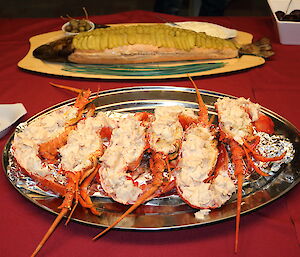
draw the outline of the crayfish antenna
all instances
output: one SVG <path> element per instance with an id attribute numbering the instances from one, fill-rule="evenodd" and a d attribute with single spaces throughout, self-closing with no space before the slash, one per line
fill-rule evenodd
<path id="1" fill-rule="evenodd" d="M 77 200 L 74 205 L 65 223 L 65 226 L 67 226 L 70 221 L 73 214 L 78 204 L 78 200 Z"/>
<path id="2" fill-rule="evenodd" d="M 100 237 L 107 232 L 112 228 L 115 226 L 128 215 L 132 212 L 144 202 L 151 196 L 155 193 L 158 187 L 159 186 L 155 186 L 153 187 L 152 187 L 141 196 L 129 209 L 125 212 L 114 222 L 108 227 L 93 238 L 93 240 L 95 240 Z"/>
<path id="3" fill-rule="evenodd" d="M 238 180 L 237 197 L 237 202 L 236 219 L 236 224 L 235 241 L 235 253 L 237 253 L 238 249 L 239 230 L 240 222 L 241 209 L 242 195 L 242 189 L 243 179 L 243 175 L 244 174 L 240 173 L 237 175 Z"/>
<path id="4" fill-rule="evenodd" d="M 204 124 L 208 124 L 209 123 L 208 112 L 207 108 L 202 98 L 198 88 L 194 81 L 193 80 L 189 75 L 187 75 L 194 87 L 197 95 L 198 104 L 199 108 L 199 113 L 200 121 L 204 123 Z"/>
<path id="5" fill-rule="evenodd" d="M 31 256 L 32 257 L 36 256 L 37 254 L 41 249 L 46 242 L 54 231 L 62 219 L 67 213 L 69 210 L 67 208 L 63 208 L 50 227 L 40 242 Z"/>
<path id="6" fill-rule="evenodd" d="M 78 94 L 82 92 L 84 90 L 75 88 L 69 86 L 61 85 L 55 83 L 49 82 L 49 84 L 55 87 L 64 89 L 68 90 L 72 92 L 78 93 Z"/>
<path id="7" fill-rule="evenodd" d="M 74 106 L 78 108 L 78 117 L 74 118 L 74 121 L 75 123 L 84 110 L 85 107 L 89 104 L 95 99 L 98 97 L 90 98 L 91 93 L 92 93 L 90 89 L 85 90 L 71 87 L 69 86 L 61 85 L 50 82 L 50 86 L 51 85 L 55 87 L 65 89 L 78 94 L 77 98 L 75 102 Z M 93 107 L 90 107 L 91 111 L 93 110 Z"/>

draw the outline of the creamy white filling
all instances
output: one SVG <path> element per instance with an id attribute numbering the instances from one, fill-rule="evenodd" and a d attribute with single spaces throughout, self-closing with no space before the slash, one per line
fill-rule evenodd
<path id="1" fill-rule="evenodd" d="M 195 217 L 197 220 L 201 220 L 205 219 L 205 218 L 209 213 L 211 210 L 209 209 L 204 209 L 200 210 L 195 213 L 194 212 Z"/>
<path id="2" fill-rule="evenodd" d="M 234 183 L 229 176 L 227 172 L 228 171 L 226 171 L 221 174 L 220 174 L 213 180 L 212 184 L 211 189 L 214 193 L 214 201 L 216 206 L 220 206 L 224 204 L 227 200 L 229 200 L 232 194 L 236 191 L 236 187 Z"/>
<path id="3" fill-rule="evenodd" d="M 39 144 L 46 142 L 54 138 L 63 132 L 65 128 L 65 124 L 71 119 L 76 117 L 77 112 L 77 108 L 73 107 L 66 106 L 66 107 L 56 110 L 35 120 L 31 123 L 21 132 L 16 134 L 12 146 L 14 149 L 14 156 L 18 162 L 27 172 L 32 173 L 36 175 L 45 176 L 52 172 L 41 161 L 38 156 Z"/>
<path id="4" fill-rule="evenodd" d="M 199 126 L 192 127 L 186 132 L 185 139 L 182 144 L 182 154 L 181 159 L 178 165 L 179 169 L 176 178 L 178 188 L 179 187 L 181 195 L 192 205 L 199 208 L 207 208 L 217 206 L 219 206 L 228 200 L 235 188 L 234 184 L 228 176 L 227 173 L 221 174 L 211 183 L 204 183 L 203 181 L 207 178 L 210 171 L 215 168 L 218 152 L 213 135 L 208 128 L 206 128 Z"/>
<path id="5" fill-rule="evenodd" d="M 125 118 L 121 118 L 118 122 L 118 126 L 113 130 L 110 143 L 104 154 L 100 159 L 102 162 L 102 168 L 100 169 L 101 183 L 105 191 L 112 196 L 114 200 L 126 204 L 135 202 L 138 196 L 142 193 L 141 189 L 134 185 L 133 181 L 127 178 L 130 176 L 126 173 L 128 165 L 138 160 L 144 152 L 146 143 L 145 140 L 145 127 L 141 126 L 141 123 L 134 116 L 128 116 Z"/>
<path id="6" fill-rule="evenodd" d="M 225 97 L 226 98 L 218 99 L 216 104 L 218 112 L 219 121 L 221 124 L 222 130 L 236 141 L 241 144 L 243 144 L 243 138 L 251 134 L 252 132 L 252 126 L 251 122 L 256 121 L 259 115 L 260 106 L 249 101 L 249 99 L 241 98 L 236 99 L 232 99 Z"/>
<path id="7" fill-rule="evenodd" d="M 210 184 L 208 183 L 199 183 L 198 185 L 194 185 L 182 187 L 179 188 L 182 190 L 182 197 L 188 201 L 193 207 L 198 208 L 209 208 L 213 205 L 214 201 L 214 197 L 213 193 L 210 189 Z"/>
<path id="8" fill-rule="evenodd" d="M 100 130 L 104 127 L 109 127 L 113 128 L 114 125 L 112 120 L 110 120 L 103 112 L 99 112 L 96 117 L 89 117 L 79 122 L 77 126 L 76 130 L 71 131 L 68 137 L 67 144 L 58 150 L 61 155 L 61 165 L 63 170 L 74 171 L 79 171 L 84 169 L 88 167 L 92 164 L 90 159 L 93 154 L 98 154 L 95 152 L 101 150 L 103 142 L 99 134 Z"/>
<path id="9" fill-rule="evenodd" d="M 138 159 L 143 152 L 145 145 L 145 127 L 141 126 L 140 121 L 136 120 L 133 116 L 129 116 L 126 118 L 121 118 L 118 122 L 117 128 L 113 130 L 109 147 L 106 150 L 104 154 L 101 158 L 101 160 L 104 164 L 117 170 L 125 167 L 132 162 Z"/>
<path id="10" fill-rule="evenodd" d="M 139 195 L 143 192 L 140 188 L 134 185 L 132 180 L 129 179 L 126 175 L 125 169 L 124 168 L 123 172 L 119 170 L 120 171 L 113 170 L 109 167 L 107 167 L 103 166 L 100 170 L 101 182 L 102 187 L 103 187 L 107 194 L 108 194 L 116 201 L 125 204 L 132 204 L 137 200 Z"/>
<path id="11" fill-rule="evenodd" d="M 183 133 L 183 129 L 178 119 L 178 115 L 185 111 L 184 107 L 180 106 L 163 106 L 155 108 L 155 120 L 152 122 L 148 131 L 149 135 L 149 139 L 150 147 L 156 151 L 156 152 L 160 152 L 166 155 L 175 151 L 176 149 L 176 142 L 182 139 Z"/>
<path id="12" fill-rule="evenodd" d="M 256 121 L 259 117 L 260 109 L 261 108 L 259 104 L 255 103 L 253 103 L 248 99 L 246 99 L 242 97 L 241 97 L 236 100 L 238 104 L 244 108 L 249 114 L 250 118 L 252 122 Z"/>
<path id="13" fill-rule="evenodd" d="M 180 185 L 180 190 L 181 188 L 183 198 L 185 199 L 192 205 L 196 208 L 204 208 L 219 207 L 229 200 L 231 196 L 236 190 L 234 183 L 228 175 L 218 175 L 211 184 L 209 183 L 205 183 L 201 182 L 197 184 L 187 185 L 184 186 Z"/>
<path id="14" fill-rule="evenodd" d="M 205 128 L 201 126 L 196 126 L 189 129 L 186 134 L 182 144 L 181 160 L 178 165 L 181 169 L 180 176 L 183 182 L 187 182 L 186 184 L 201 182 L 206 178 L 208 174 L 214 167 L 218 156 L 218 152 L 214 138 L 212 134 L 209 130 L 209 128 Z"/>

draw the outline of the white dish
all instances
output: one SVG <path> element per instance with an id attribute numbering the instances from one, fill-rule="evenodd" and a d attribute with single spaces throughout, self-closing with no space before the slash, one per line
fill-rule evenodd
<path id="1" fill-rule="evenodd" d="M 19 103 L 15 103 L 17 104 L 0 104 L 0 138 L 1 138 L 7 134 L 10 129 L 11 126 L 20 118 L 27 113 L 27 112 L 23 104 Z"/>
<path id="2" fill-rule="evenodd" d="M 290 4 L 290 0 L 268 0 L 268 3 L 271 9 L 273 15 L 273 19 L 276 25 L 278 31 L 279 39 L 281 44 L 294 45 L 300 45 L 300 22 L 290 21 L 280 21 L 277 17 L 275 13 L 278 11 L 282 11 L 288 14 L 292 11 L 296 9 L 300 9 L 300 0 L 293 0 Z"/>

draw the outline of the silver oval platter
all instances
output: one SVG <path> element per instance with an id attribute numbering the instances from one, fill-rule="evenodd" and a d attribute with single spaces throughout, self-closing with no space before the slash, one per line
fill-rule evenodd
<path id="1" fill-rule="evenodd" d="M 201 220 L 195 218 L 194 212 L 198 211 L 185 204 L 177 195 L 170 195 L 163 197 L 155 198 L 141 206 L 133 213 L 124 219 L 117 227 L 123 229 L 146 230 L 157 230 L 190 227 L 222 221 L 234 217 L 236 213 L 236 194 L 220 208 L 213 210 Z M 195 91 L 191 88 L 155 86 L 114 89 L 101 92 L 93 102 L 96 106 L 97 111 L 131 112 L 144 111 L 152 112 L 156 106 L 170 106 L 179 105 L 196 110 L 198 106 Z M 248 213 L 269 203 L 282 196 L 294 187 L 300 180 L 300 158 L 294 158 L 291 162 L 282 166 L 279 170 L 268 177 L 257 177 L 243 186 L 243 197 L 242 214 Z M 15 188 L 26 198 L 47 211 L 54 213 L 59 213 L 58 207 L 63 199 L 30 187 L 30 180 L 14 170 L 14 160 L 11 153 L 11 146 L 14 135 L 25 125 L 40 117 L 66 105 L 74 104 L 74 98 L 56 105 L 37 114 L 24 123 L 20 124 L 5 146 L 3 154 L 3 164 L 8 179 Z M 98 210 L 103 212 L 101 216 L 96 216 L 78 206 L 73 214 L 72 219 L 83 223 L 107 227 L 129 207 L 118 203 L 106 197 L 93 196 L 92 200 Z M 300 135 L 298 130 L 289 122 L 272 111 L 262 108 L 263 112 L 271 118 L 275 125 L 275 134 L 283 135 L 292 143 L 295 151 L 294 156 L 298 156 L 300 151 Z M 216 114 L 214 104 L 218 98 L 229 96 L 209 91 L 201 91 L 203 99 L 208 108 L 210 114 Z"/>

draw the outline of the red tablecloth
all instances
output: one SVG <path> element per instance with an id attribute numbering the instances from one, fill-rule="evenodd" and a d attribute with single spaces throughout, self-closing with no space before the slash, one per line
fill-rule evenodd
<path id="1" fill-rule="evenodd" d="M 300 207 L 299 202 L 300 187 L 298 186 L 280 199 L 265 207 L 242 217 L 240 235 L 239 253 L 234 255 L 234 239 L 235 221 L 231 220 L 207 226 L 173 231 L 140 232 L 130 231 L 111 231 L 98 241 L 94 242 L 90 239 L 99 232 L 99 228 L 71 222 L 67 227 L 60 225 L 41 251 L 39 256 L 143 256 L 215 256 L 274 256 L 300 257 Z M 194 78 L 200 88 L 249 98 L 281 115 L 300 128 L 300 115 L 299 100 L 300 96 L 299 75 L 300 46 L 280 45 L 270 17 L 196 17 L 192 20 L 212 22 L 253 34 L 255 39 L 266 36 L 272 40 L 276 54 L 265 65 L 245 71 L 219 76 Z M 46 108 L 72 97 L 71 93 L 49 86 L 49 81 L 81 88 L 89 88 L 96 91 L 99 87 L 103 90 L 123 87 L 143 85 L 171 85 L 192 87 L 187 79 L 152 81 L 134 81 L 69 79 L 26 72 L 17 68 L 17 62 L 23 58 L 29 49 L 28 39 L 35 35 L 59 29 L 62 24 L 62 19 L 0 19 L 1 26 L 0 45 L 1 60 L 0 67 L 0 104 L 22 102 L 29 113 L 21 120 L 26 119 Z M 29 202 L 12 187 L 1 167 L 0 182 L 1 207 L 0 216 L 0 255 L 5 257 L 30 255 L 53 220 L 55 216 Z M 142 11 L 133 11 L 111 15 L 90 17 L 95 23 L 151 22 L 160 22 L 155 13 Z M 158 14 L 172 21 L 185 21 L 189 18 Z M 0 146 L 2 150 L 9 135 L 0 140 Z"/>

